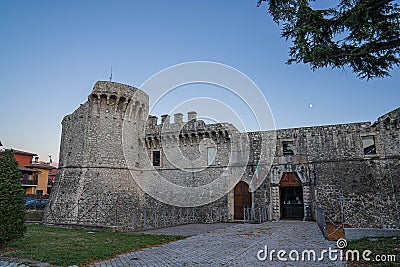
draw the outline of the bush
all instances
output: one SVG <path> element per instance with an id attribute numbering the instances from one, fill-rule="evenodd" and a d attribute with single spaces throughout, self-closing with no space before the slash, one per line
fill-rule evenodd
<path id="1" fill-rule="evenodd" d="M 18 164 L 13 155 L 13 152 L 9 150 L 5 150 L 0 153 L 0 225 L 0 244 L 12 240 L 22 237 L 26 229 L 25 226 L 24 192 L 24 191 L 20 183 L 21 174 L 18 168 Z"/>

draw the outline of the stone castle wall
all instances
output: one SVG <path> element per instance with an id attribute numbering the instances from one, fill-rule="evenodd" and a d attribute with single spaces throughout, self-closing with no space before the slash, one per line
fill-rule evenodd
<path id="1" fill-rule="evenodd" d="M 270 219 L 279 220 L 281 216 L 280 190 L 279 184 L 284 173 L 295 173 L 302 184 L 305 219 L 312 219 L 314 206 L 322 206 L 335 221 L 340 219 L 340 198 L 374 198 L 378 196 L 399 199 L 400 175 L 399 161 L 400 149 L 400 108 L 380 117 L 374 125 L 369 122 L 287 129 L 272 131 L 241 133 L 230 123 L 208 124 L 196 119 L 196 112 L 190 112 L 185 123 L 182 114 L 175 114 L 173 123 L 167 115 L 163 115 L 160 124 L 155 116 L 148 116 L 148 95 L 136 88 L 112 82 L 98 82 L 84 104 L 63 119 L 59 170 L 44 220 L 49 223 L 63 223 L 110 226 L 118 226 L 128 230 L 133 223 L 136 229 L 143 228 L 144 209 L 159 212 L 175 210 L 173 206 L 163 203 L 144 192 L 132 177 L 145 174 L 152 175 L 158 174 L 174 184 L 186 187 L 195 187 L 205 185 L 219 178 L 232 163 L 243 164 L 243 159 L 246 155 L 243 175 L 239 179 L 250 185 L 257 165 L 261 180 L 253 194 L 254 209 L 267 207 Z M 215 212 L 225 211 L 224 220 L 232 220 L 234 211 L 233 184 L 225 195 L 200 209 Z M 363 155 L 362 136 L 374 136 L 377 154 Z M 212 146 L 217 152 L 214 166 L 208 166 L 207 150 Z M 282 142 L 293 142 L 294 155 L 284 155 Z M 160 151 L 160 166 L 152 166 L 154 151 Z M 195 222 L 210 222 L 204 215 L 199 215 Z M 168 194 L 165 188 L 159 188 L 160 193 Z M 234 140 L 245 140 L 248 146 Z M 174 213 L 170 218 L 178 215 Z"/>
<path id="2" fill-rule="evenodd" d="M 353 198 L 374 199 L 378 196 L 382 198 L 391 198 L 395 195 L 396 200 L 399 201 L 400 170 L 399 168 L 400 142 L 400 108 L 381 117 L 373 125 L 369 122 L 278 130 L 277 135 L 278 140 L 275 160 L 272 170 L 276 169 L 278 174 L 271 171 L 269 181 L 273 180 L 276 175 L 275 181 L 279 181 L 282 173 L 295 170 L 304 167 L 307 187 L 310 192 L 310 199 L 311 211 L 316 205 L 324 207 L 332 220 L 340 220 L 340 198 Z M 363 136 L 374 136 L 377 154 L 369 155 L 364 155 L 362 140 Z M 283 156 L 282 141 L 292 141 L 294 145 L 294 156 Z M 270 193 L 269 200 L 277 199 L 278 187 L 275 182 L 275 189 L 266 190 L 266 194 Z M 271 212 L 279 210 L 279 202 L 275 200 L 275 207 L 271 207 Z"/>
<path id="3" fill-rule="evenodd" d="M 120 206 L 120 212 L 127 210 L 128 217 L 118 223 L 125 224 L 130 223 L 130 210 L 140 204 L 144 193 L 132 178 L 127 166 L 122 148 L 122 127 L 123 123 L 131 124 L 134 136 L 143 135 L 144 117 L 148 112 L 148 96 L 138 89 L 117 83 L 97 82 L 87 101 L 71 114 L 66 116 L 62 122 L 62 130 L 59 168 L 56 182 L 44 220 L 49 223 L 71 223 L 105 225 L 116 223 L 109 220 L 109 212 L 111 207 Z M 131 148 L 139 150 L 138 137 L 131 143 Z"/>

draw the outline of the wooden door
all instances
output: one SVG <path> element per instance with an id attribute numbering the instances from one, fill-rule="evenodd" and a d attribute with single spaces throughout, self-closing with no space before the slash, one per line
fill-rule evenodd
<path id="1" fill-rule="evenodd" d="M 248 184 L 242 181 L 235 186 L 234 191 L 234 219 L 237 220 L 243 220 L 244 218 L 244 208 L 251 208 L 251 193 L 249 192 L 249 188 Z"/>
<path id="2" fill-rule="evenodd" d="M 297 178 L 297 174 L 293 172 L 288 172 L 290 173 L 284 173 L 281 179 L 280 183 L 280 187 L 285 187 L 302 186 L 300 181 L 298 177 Z"/>

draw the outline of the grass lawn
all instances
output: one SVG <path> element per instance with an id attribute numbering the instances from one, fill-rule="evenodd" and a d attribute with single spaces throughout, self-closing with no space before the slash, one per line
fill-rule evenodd
<path id="1" fill-rule="evenodd" d="M 363 266 L 400 266 L 400 237 L 389 237 L 387 238 L 365 238 L 360 240 L 352 241 L 348 241 L 346 249 L 353 250 L 358 250 L 360 253 L 360 262 L 353 262 L 349 265 L 354 267 Z M 361 261 L 363 250 L 369 250 L 373 253 L 368 256 L 372 261 Z M 396 260 L 391 262 L 387 261 L 383 262 L 378 262 L 374 259 L 378 254 L 379 256 L 378 260 L 386 258 L 387 260 L 389 255 L 395 255 Z"/>
<path id="2" fill-rule="evenodd" d="M 27 225 L 27 231 L 24 237 L 16 241 L 7 243 L 0 246 L 0 256 L 21 258 L 44 262 L 59 266 L 78 265 L 84 265 L 96 261 L 110 259 L 119 254 L 165 243 L 184 238 L 179 236 L 153 235 L 130 233 L 92 231 L 81 229 L 70 229 L 37 225 Z"/>

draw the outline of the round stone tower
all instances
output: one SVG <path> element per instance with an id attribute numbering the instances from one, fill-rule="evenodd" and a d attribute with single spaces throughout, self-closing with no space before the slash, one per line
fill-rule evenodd
<path id="1" fill-rule="evenodd" d="M 145 136 L 144 135 L 149 106 L 148 95 L 142 91 L 134 87 L 113 82 L 98 81 L 95 85 L 87 101 L 71 114 L 64 117 L 62 124 L 62 130 L 59 167 L 55 185 L 45 215 L 44 221 L 51 223 L 65 223 L 97 225 L 116 225 L 125 226 L 129 224 L 131 210 L 140 203 L 140 199 L 144 194 L 134 181 L 130 173 L 124 156 L 123 145 L 123 129 L 129 129 L 129 148 L 137 152 L 130 155 L 130 161 L 138 161 L 142 149 L 138 141 Z M 125 217 L 120 215 L 125 213 Z"/>

